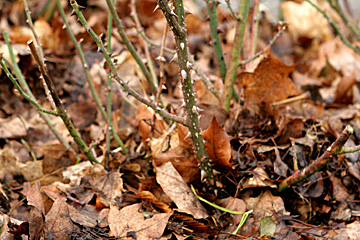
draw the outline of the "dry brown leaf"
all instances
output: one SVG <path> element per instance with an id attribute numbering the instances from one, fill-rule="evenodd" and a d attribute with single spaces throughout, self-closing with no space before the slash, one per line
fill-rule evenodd
<path id="1" fill-rule="evenodd" d="M 0 121 L 0 137 L 1 139 L 10 138 L 21 138 L 25 137 L 27 133 L 24 124 L 20 118 L 16 117 L 14 118 L 9 118 L 5 119 L 1 118 Z"/>
<path id="2" fill-rule="evenodd" d="M 356 82 L 356 75 L 354 71 L 351 75 L 342 77 L 339 83 L 336 88 L 334 99 L 334 103 L 352 104 L 353 102 L 353 93 L 352 88 Z"/>
<path id="3" fill-rule="evenodd" d="M 110 204 L 116 205 L 120 204 L 121 197 L 123 189 L 123 183 L 120 172 L 113 172 L 107 173 L 102 171 L 101 173 L 95 173 L 86 175 L 82 178 L 82 182 L 90 185 L 94 191 L 102 193 L 98 195 L 97 204 L 97 208 L 101 209 L 105 206 L 110 206 Z"/>
<path id="4" fill-rule="evenodd" d="M 0 168 L 9 174 L 13 175 L 17 175 L 21 174 L 21 171 L 17 163 L 18 161 L 18 160 L 15 154 L 14 150 L 8 147 L 6 147 L 0 151 Z"/>
<path id="5" fill-rule="evenodd" d="M 151 151 L 153 157 L 155 157 L 162 153 L 170 151 L 174 149 L 180 145 L 178 130 L 170 128 L 165 131 L 164 132 L 160 137 L 156 138 L 152 138 L 149 142 L 150 147 Z"/>
<path id="6" fill-rule="evenodd" d="M 147 141 L 152 137 L 156 137 L 157 138 L 161 136 L 163 132 L 166 128 L 166 124 L 161 118 L 161 120 L 156 117 L 154 112 L 153 110 L 148 108 L 147 106 L 142 104 L 138 108 L 138 110 L 136 116 L 136 120 L 138 124 L 138 132 L 139 134 L 142 138 L 142 142 L 146 145 L 147 145 Z M 154 125 L 154 121 L 155 119 L 155 123 Z"/>
<path id="7" fill-rule="evenodd" d="M 97 108 L 95 103 L 89 102 L 85 102 L 77 103 L 79 102 L 74 102 L 67 107 L 67 110 L 72 120 L 74 125 L 81 130 L 83 130 L 89 126 L 95 121 L 97 112 Z"/>
<path id="8" fill-rule="evenodd" d="M 207 129 L 212 121 L 214 116 L 215 116 L 217 121 L 219 125 L 224 126 L 226 121 L 229 117 L 229 113 L 227 112 L 222 108 L 217 105 L 211 104 L 204 104 L 203 102 L 197 105 L 202 111 L 200 113 L 201 118 L 200 119 L 200 128 L 203 130 Z"/>
<path id="9" fill-rule="evenodd" d="M 31 30 L 29 27 L 21 26 L 15 26 L 13 27 L 12 28 L 12 32 L 9 33 L 9 36 L 11 40 L 15 43 L 27 44 L 27 40 L 28 41 L 33 39 L 33 35 Z"/>
<path id="10" fill-rule="evenodd" d="M 203 82 L 198 80 L 199 81 L 195 81 L 194 87 L 196 90 L 196 95 L 200 103 L 201 102 L 203 104 L 211 104 L 216 105 L 216 106 L 220 104 L 220 102 L 218 98 L 216 98 L 214 94 L 210 92 L 206 86 Z"/>
<path id="11" fill-rule="evenodd" d="M 40 192 L 40 188 L 41 186 L 39 181 L 36 181 L 31 187 L 29 183 L 24 183 L 24 191 L 26 191 L 27 201 L 28 201 L 28 205 L 31 206 L 31 219 L 29 223 L 29 233 L 31 238 L 34 239 L 38 239 L 43 236 L 45 211 L 45 207 L 44 205 L 42 196 Z"/>
<path id="12" fill-rule="evenodd" d="M 270 179 L 268 175 L 265 171 L 265 170 L 259 167 L 257 167 L 253 170 L 254 174 L 253 177 L 247 179 L 242 188 L 264 187 L 270 187 L 275 188 L 277 187 Z"/>
<path id="13" fill-rule="evenodd" d="M 326 64 L 330 64 L 331 67 L 344 76 L 351 76 L 355 71 L 356 80 L 360 82 L 360 56 L 353 51 L 349 48 L 341 41 L 339 37 L 336 38 L 321 45 L 319 49 L 317 58 L 312 62 L 311 67 L 312 71 L 314 71 L 313 75 L 317 77 L 326 66 Z"/>
<path id="14" fill-rule="evenodd" d="M 195 218 L 205 218 L 208 216 L 204 208 L 188 186 L 170 162 L 168 162 L 159 167 L 156 167 L 156 179 L 159 184 L 163 190 L 172 200 L 177 206 L 179 211 L 187 213 L 191 215 Z"/>
<path id="15" fill-rule="evenodd" d="M 99 212 L 95 207 L 91 205 L 87 205 L 83 207 L 77 207 L 77 208 L 70 205 L 69 204 L 69 209 L 71 220 L 76 223 L 82 226 L 91 227 L 96 227 L 98 222 L 102 219 L 99 216 Z"/>
<path id="16" fill-rule="evenodd" d="M 289 119 L 291 118 L 284 118 L 281 122 L 279 128 L 277 132 L 277 136 L 276 141 L 278 145 L 289 143 L 291 137 L 292 138 L 300 138 L 303 136 L 304 124 L 303 119 L 299 118 Z"/>
<path id="17" fill-rule="evenodd" d="M 193 229 L 197 231 L 206 233 L 211 235 L 214 236 L 218 234 L 218 231 L 209 227 L 208 225 L 203 222 L 196 219 L 188 214 L 183 213 L 179 212 L 174 212 L 174 216 L 181 221 L 187 226 L 191 229 Z"/>
<path id="18" fill-rule="evenodd" d="M 146 240 L 154 239 L 158 239 L 162 236 L 169 218 L 173 213 L 162 213 L 153 215 L 151 218 L 145 218 L 144 214 L 140 212 L 141 208 L 141 204 L 135 204 L 122 208 L 121 210 L 116 206 L 111 205 L 109 214 L 108 218 L 110 229 L 110 234 L 116 237 L 126 237 L 128 233 L 133 232 L 136 234 L 136 238 Z"/>
<path id="19" fill-rule="evenodd" d="M 352 200 L 354 197 L 354 195 L 349 193 L 346 187 L 345 187 L 340 179 L 332 175 L 331 174 L 330 178 L 332 185 L 333 192 L 333 196 L 336 200 L 340 202 L 344 202 Z"/>
<path id="20" fill-rule="evenodd" d="M 293 70 L 295 65 L 289 66 L 285 65 L 282 61 L 274 56 L 270 55 L 269 57 L 263 59 L 259 64 L 254 72 L 255 73 L 244 72 L 238 75 L 236 85 L 245 90 L 245 104 L 258 104 L 263 101 L 269 103 L 270 103 L 288 98 L 289 96 L 293 96 L 301 93 L 295 86 L 289 77 L 289 75 Z"/>
<path id="21" fill-rule="evenodd" d="M 190 150 L 190 149 L 180 146 L 168 152 L 162 153 L 155 157 L 154 158 L 154 162 L 156 166 L 160 166 L 164 164 L 164 163 L 171 162 L 178 172 L 179 172 L 183 179 L 186 183 L 190 183 L 195 181 L 199 179 L 200 175 L 198 166 L 198 162 L 194 155 Z"/>
<path id="22" fill-rule="evenodd" d="M 142 191 L 137 194 L 138 197 L 149 202 L 166 213 L 172 212 L 168 205 L 161 201 L 156 198 L 151 192 L 147 191 Z"/>
<path id="23" fill-rule="evenodd" d="M 260 221 L 261 218 L 268 216 L 273 216 L 275 212 L 276 213 L 281 213 L 281 215 L 290 215 L 290 213 L 286 211 L 283 200 L 281 197 L 272 195 L 272 193 L 268 190 L 266 190 L 261 196 L 258 200 L 258 201 L 255 208 L 254 209 L 253 215 L 256 221 Z"/>
<path id="24" fill-rule="evenodd" d="M 229 197 L 228 198 L 222 199 L 219 201 L 219 205 L 233 211 L 244 212 L 246 211 L 246 206 L 245 202 L 241 199 L 237 198 Z M 232 218 L 234 219 L 234 223 L 232 225 L 233 228 L 229 229 L 228 227 L 227 231 L 231 232 L 235 230 L 238 224 L 241 220 L 243 216 L 239 214 L 231 214 Z"/>
<path id="25" fill-rule="evenodd" d="M 230 158 L 231 160 L 231 146 L 229 138 L 224 128 L 219 125 L 217 121 L 215 115 L 212 121 L 208 128 L 204 131 L 202 133 L 204 140 L 206 141 L 205 146 L 208 152 L 209 158 L 213 160 L 214 164 L 225 167 L 231 167 Z"/>
<path id="26" fill-rule="evenodd" d="M 10 217 L 7 215 L 2 215 L 3 218 L 2 219 L 0 218 L 2 221 L 2 225 L 0 235 L 0 239 L 5 239 L 12 240 L 14 239 L 14 235 L 12 235 L 15 234 L 14 232 L 10 233 L 9 231 L 11 230 L 8 225 L 9 225 L 10 221 Z M 22 234 L 21 232 L 20 237 Z M 17 235 L 15 235 L 15 236 L 19 236 Z"/>
<path id="27" fill-rule="evenodd" d="M 177 124 L 178 133 L 179 137 L 179 146 L 181 146 L 185 148 L 192 148 L 192 141 L 190 137 L 187 137 L 189 132 L 189 129 L 181 124 Z"/>
<path id="28" fill-rule="evenodd" d="M 64 240 L 71 239 L 71 235 L 73 231 L 74 227 L 72 221 L 71 222 L 68 206 L 65 199 L 61 198 L 58 198 L 54 203 L 51 209 L 45 218 L 45 239 L 55 239 Z"/>
<path id="29" fill-rule="evenodd" d="M 34 26 L 35 31 L 40 38 L 43 47 L 46 48 L 54 50 L 61 44 L 59 34 L 60 29 L 53 29 L 50 25 L 44 18 L 41 17 L 35 21 Z"/>
<path id="30" fill-rule="evenodd" d="M 44 157 L 42 161 L 42 166 L 43 170 L 43 174 L 52 173 L 48 178 L 42 179 L 42 183 L 43 185 L 47 185 L 52 183 L 56 181 L 60 181 L 64 178 L 61 175 L 61 171 L 57 170 L 62 169 L 65 167 L 70 166 L 76 163 L 76 161 L 75 154 L 67 149 L 65 146 L 59 143 L 55 143 L 57 144 L 51 144 L 45 145 L 43 150 L 44 152 Z"/>
<path id="31" fill-rule="evenodd" d="M 27 181 L 32 181 L 40 179 L 43 175 L 42 161 L 29 161 L 23 164 L 19 163 L 18 164 L 19 166 L 22 174 Z"/>

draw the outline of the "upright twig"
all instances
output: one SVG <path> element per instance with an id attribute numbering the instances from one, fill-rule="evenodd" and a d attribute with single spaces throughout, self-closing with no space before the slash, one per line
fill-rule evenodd
<path id="1" fill-rule="evenodd" d="M 205 176 L 208 185 L 211 190 L 219 190 L 216 185 L 214 172 L 209 159 L 199 125 L 199 113 L 200 109 L 196 106 L 196 97 L 192 87 L 193 83 L 190 72 L 191 68 L 191 64 L 188 59 L 187 40 L 187 33 L 185 25 L 185 18 L 183 1 L 181 0 L 174 1 L 174 7 L 171 7 L 166 0 L 158 0 L 158 5 L 162 11 L 174 35 L 177 48 L 178 61 L 182 88 L 187 116 L 188 129 L 194 146 L 195 155 L 198 160 L 201 169 Z"/>
<path id="2" fill-rule="evenodd" d="M 42 62 L 38 53 L 34 43 L 31 39 L 29 42 L 28 40 L 28 45 L 41 73 L 48 87 L 55 104 L 57 113 L 61 118 L 68 130 L 70 134 L 81 150 L 92 163 L 98 163 L 98 162 L 85 143 L 76 130 L 65 109 L 63 106 L 61 101 L 55 89 L 53 82 L 50 77 L 47 70 L 46 65 Z"/>
<path id="3" fill-rule="evenodd" d="M 114 4 L 110 0 L 106 0 L 107 3 L 111 13 L 113 16 L 118 32 L 127 48 L 128 49 L 140 68 L 146 79 L 154 95 L 156 95 L 158 86 L 154 79 L 152 79 L 151 75 L 143 62 L 140 58 L 132 44 L 128 38 L 123 28 L 121 20 L 115 10 Z"/>
<path id="4" fill-rule="evenodd" d="M 229 66 L 226 76 L 225 80 L 224 89 L 221 99 L 222 99 L 223 109 L 229 112 L 230 108 L 230 102 L 233 97 L 233 87 L 235 83 L 237 70 L 240 64 L 240 59 L 241 51 L 245 30 L 248 15 L 250 7 L 250 0 L 242 0 L 240 6 L 239 13 L 239 17 L 236 28 L 235 37 L 231 52 Z"/>
<path id="5" fill-rule="evenodd" d="M 347 19 L 347 18 L 341 9 L 339 5 L 339 4 L 338 0 L 328 0 L 328 1 L 330 5 L 339 15 L 342 19 L 344 23 L 351 31 L 359 42 L 360 40 L 360 31 L 358 27 L 355 22 L 351 19 L 352 20 Z"/>
<path id="6" fill-rule="evenodd" d="M 249 58 L 255 55 L 256 49 L 257 38 L 258 34 L 259 18 L 259 8 L 260 4 L 259 0 L 254 0 L 254 4 L 252 12 L 253 16 L 252 17 L 252 21 L 251 36 L 249 54 Z"/>
<path id="7" fill-rule="evenodd" d="M 159 75 L 160 79 L 158 92 L 156 96 L 156 101 L 158 102 L 160 98 L 165 83 L 165 75 L 164 70 L 165 66 L 164 62 L 167 60 L 164 57 L 164 51 L 166 40 L 167 35 L 169 26 L 166 24 L 164 28 L 163 33 L 161 44 L 160 52 L 158 58 L 157 58 L 159 61 Z"/>
<path id="8" fill-rule="evenodd" d="M 105 165 L 107 169 L 109 169 L 111 145 L 111 137 L 110 130 L 112 127 L 112 101 L 111 103 L 112 78 L 110 73 L 108 73 L 108 77 L 107 98 L 107 118 L 106 139 L 106 144 Z M 111 13 L 112 12 L 109 12 L 108 17 L 108 21 L 107 25 L 108 29 L 107 36 L 107 51 L 110 52 L 112 51 L 111 47 L 112 27 L 113 17 Z M 114 0 L 112 0 L 112 3 L 114 3 Z"/>
<path id="9" fill-rule="evenodd" d="M 27 22 L 33 34 L 38 47 L 37 47 L 41 58 L 44 63 L 44 56 L 41 41 L 35 30 L 33 22 L 31 17 L 31 13 L 29 8 L 28 5 L 27 0 L 23 0 L 25 11 L 27 18 Z"/>
<path id="10" fill-rule="evenodd" d="M 25 11 L 27 19 L 26 21 L 28 24 L 32 32 L 37 45 L 37 49 L 40 55 L 40 57 L 44 64 L 45 61 L 44 58 L 44 55 L 41 40 L 37 33 L 36 33 L 32 19 L 30 10 L 28 6 L 27 0 L 23 0 Z M 49 92 L 49 90 L 43 78 L 41 81 L 42 81 L 45 93 L 52 107 L 55 108 L 54 102 Z"/>
<path id="11" fill-rule="evenodd" d="M 90 91 L 101 114 L 105 121 L 108 121 L 108 115 L 103 107 L 97 94 L 93 83 L 90 75 L 89 68 L 86 61 L 85 56 L 83 52 L 80 44 L 76 39 L 73 33 L 67 20 L 66 15 L 63 8 L 61 4 L 61 0 L 57 0 L 58 8 L 60 14 L 63 19 L 65 26 L 70 38 L 72 41 L 77 51 L 81 61 L 85 74 L 88 83 L 90 88 Z M 129 153 L 128 152 L 128 151 L 124 144 L 117 134 L 114 128 L 111 123 L 110 128 L 116 141 L 122 149 L 125 154 Z"/>
<path id="12" fill-rule="evenodd" d="M 85 28 L 89 34 L 93 39 L 99 48 L 105 59 L 113 75 L 112 77 L 117 81 L 128 94 L 132 96 L 140 102 L 146 105 L 151 108 L 157 113 L 164 118 L 168 120 L 172 120 L 179 123 L 184 124 L 182 125 L 187 126 L 186 120 L 182 117 L 174 115 L 170 113 L 159 107 L 156 103 L 151 100 L 147 99 L 142 96 L 137 92 L 130 87 L 126 82 L 122 80 L 118 73 L 116 68 L 110 56 L 107 52 L 102 42 L 89 25 L 81 12 L 77 3 L 75 0 L 70 0 L 70 3 L 74 10 L 80 22 Z"/>
<path id="13" fill-rule="evenodd" d="M 145 54 L 147 62 L 148 67 L 153 80 L 156 84 L 157 87 L 158 85 L 158 81 L 155 69 L 153 62 L 152 57 L 150 53 L 148 45 L 146 41 L 141 38 L 142 42 L 143 42 Z M 136 6 L 136 0 L 131 0 L 131 14 L 133 18 L 137 29 L 139 29 L 139 31 L 144 31 L 142 27 L 137 13 Z"/>
<path id="14" fill-rule="evenodd" d="M 309 0 L 304 0 L 313 6 L 318 11 L 324 16 L 335 30 L 336 32 L 339 36 L 341 40 L 344 44 L 350 48 L 355 52 L 360 55 L 360 48 L 358 48 L 351 44 L 343 35 L 338 27 L 332 19 L 327 15 L 325 11 L 324 11 L 319 7 L 315 4 Z"/>
<path id="15" fill-rule="evenodd" d="M 209 16 L 210 29 L 211 29 L 212 46 L 214 50 L 217 62 L 221 77 L 224 83 L 225 82 L 226 70 L 227 72 L 222 46 L 222 42 L 219 34 L 220 34 L 221 30 L 219 29 L 216 8 L 217 10 L 218 1 L 214 0 L 206 0 L 207 7 Z"/>

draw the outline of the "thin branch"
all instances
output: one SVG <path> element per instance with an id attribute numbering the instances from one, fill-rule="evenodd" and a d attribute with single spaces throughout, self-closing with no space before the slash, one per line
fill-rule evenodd
<path id="1" fill-rule="evenodd" d="M 127 48 L 128 49 L 140 68 L 144 75 L 154 95 L 156 95 L 158 86 L 154 79 L 151 78 L 151 75 L 146 67 L 140 58 L 132 44 L 125 33 L 120 19 L 118 15 L 115 10 L 114 5 L 111 1 L 112 0 L 106 0 L 107 3 L 111 13 L 113 15 L 118 32 Z M 72 6 L 76 4 L 78 6 L 75 0 L 70 0 L 70 2 Z"/>
<path id="2" fill-rule="evenodd" d="M 206 2 L 209 15 L 209 20 L 211 32 L 212 42 L 212 46 L 214 50 L 218 66 L 222 80 L 225 82 L 226 71 L 227 71 L 224 55 L 221 43 L 222 43 L 220 36 L 220 31 L 218 25 L 218 21 L 216 9 L 217 7 L 217 1 L 215 0 L 207 0 Z"/>
<path id="3" fill-rule="evenodd" d="M 159 88 L 158 85 L 158 81 L 155 69 L 151 55 L 149 49 L 147 42 L 145 41 L 141 38 L 141 40 L 143 40 L 144 49 L 145 51 L 145 55 L 147 60 L 147 64 L 151 74 L 153 80 L 155 81 L 157 88 Z M 142 27 L 137 13 L 135 0 L 131 0 L 131 15 L 132 15 L 135 22 L 136 28 L 140 30 L 141 32 Z"/>
<path id="4" fill-rule="evenodd" d="M 287 25 L 285 23 L 281 22 L 280 21 L 277 34 L 274 37 L 269 43 L 268 46 L 271 47 L 281 35 L 287 28 Z M 264 48 L 257 53 L 257 54 L 246 60 L 242 61 L 240 61 L 240 65 L 243 65 L 248 63 L 259 57 L 260 55 L 264 53 Z"/>
<path id="5" fill-rule="evenodd" d="M 315 4 L 309 0 L 304 0 L 310 4 L 320 12 L 328 21 L 335 30 L 336 32 L 339 36 L 342 42 L 351 49 L 355 52 L 360 55 L 360 48 L 353 46 L 342 34 L 340 30 L 331 18 L 320 8 Z"/>
<path id="6" fill-rule="evenodd" d="M 143 97 L 137 92 L 130 87 L 129 87 L 127 83 L 121 79 L 111 58 L 107 52 L 102 42 L 89 25 L 86 21 L 83 15 L 80 11 L 78 5 L 75 0 L 71 0 L 70 2 L 73 8 L 81 23 L 96 43 L 100 49 L 113 75 L 112 77 L 123 87 L 123 89 L 140 102 L 146 105 L 151 108 L 157 113 L 164 118 L 170 120 L 183 124 L 184 126 L 188 126 L 184 118 L 171 114 L 158 106 L 158 105 L 151 100 L 147 99 Z"/>
<path id="7" fill-rule="evenodd" d="M 183 0 L 174 1 L 174 8 L 170 8 L 167 1 L 163 0 L 158 0 L 158 4 L 164 15 L 174 35 L 177 48 L 178 61 L 179 65 L 181 84 L 183 92 L 186 112 L 187 112 L 187 120 L 189 132 L 190 133 L 194 148 L 196 157 L 199 163 L 200 168 L 204 174 L 209 188 L 214 191 L 220 193 L 221 189 L 216 186 L 215 174 L 210 162 L 201 132 L 199 124 L 199 113 L 200 109 L 196 106 L 196 99 L 193 87 L 193 81 L 191 78 L 190 70 L 191 66 L 188 59 L 187 34 L 185 26 L 185 18 Z"/>
<path id="8" fill-rule="evenodd" d="M 32 55 L 37 63 L 40 71 L 48 87 L 52 97 L 55 103 L 57 112 L 61 118 L 68 130 L 70 134 L 79 147 L 81 151 L 85 154 L 89 161 L 93 163 L 99 163 L 94 156 L 89 150 L 85 143 L 76 130 L 65 109 L 63 106 L 61 101 L 55 89 L 53 82 L 50 77 L 48 73 L 47 68 L 41 60 L 34 43 L 32 40 L 28 41 L 28 45 L 30 48 Z"/>
<path id="9" fill-rule="evenodd" d="M 156 96 L 156 101 L 158 102 L 160 98 L 165 82 L 165 75 L 164 70 L 165 66 L 164 62 L 166 61 L 164 57 L 164 51 L 166 40 L 167 35 L 169 26 L 166 24 L 164 28 L 163 33 L 161 45 L 160 52 L 158 57 L 159 63 L 159 74 L 160 80 L 158 92 Z"/>
<path id="10" fill-rule="evenodd" d="M 23 97 L 38 109 L 39 112 L 50 114 L 57 116 L 58 116 L 58 114 L 57 112 L 44 109 L 39 103 L 27 94 L 25 92 L 21 87 L 9 70 L 6 65 L 3 58 L 3 53 L 0 53 L 0 64 L 7 76 L 15 86 L 18 91 L 22 97 Z"/>
<path id="11" fill-rule="evenodd" d="M 240 64 L 240 59 L 241 51 L 245 30 L 247 19 L 249 13 L 250 5 L 251 0 L 242 0 L 240 6 L 239 12 L 240 18 L 237 23 L 234 42 L 232 47 L 229 66 L 226 76 L 225 80 L 224 89 L 221 99 L 223 100 L 223 109 L 229 112 L 230 108 L 230 102 L 233 97 L 234 93 L 234 89 L 233 89 L 236 79 L 236 73 L 238 68 Z"/>
<path id="12" fill-rule="evenodd" d="M 304 180 L 312 175 L 321 169 L 331 160 L 333 156 L 345 153 L 344 145 L 354 131 L 353 127 L 348 124 L 341 134 L 329 148 L 325 152 L 323 155 L 314 161 L 308 166 L 301 170 L 298 170 L 292 175 L 281 182 L 278 187 L 278 191 L 280 192 L 293 185 Z"/>
<path id="13" fill-rule="evenodd" d="M 342 19 L 344 23 L 351 31 L 355 36 L 358 41 L 360 41 L 360 37 L 359 28 L 355 25 L 353 20 L 348 20 L 347 18 L 341 9 L 337 0 L 328 0 L 328 3 L 329 1 L 331 7 L 337 12 Z M 349 7 L 346 3 L 345 5 L 348 7 Z"/>
<path id="14" fill-rule="evenodd" d="M 88 66 L 83 52 L 80 44 L 76 39 L 73 33 L 67 20 L 66 15 L 63 8 L 61 4 L 61 0 L 57 0 L 58 8 L 59 11 L 61 16 L 62 17 L 66 27 L 68 33 L 77 51 L 81 61 L 85 74 L 87 80 L 90 88 L 90 92 L 91 92 L 97 106 L 100 110 L 100 112 L 103 118 L 104 118 L 106 122 L 108 118 L 108 114 L 105 111 L 104 107 L 103 107 L 97 94 L 90 75 Z M 126 155 L 128 151 L 121 139 L 118 136 L 112 125 L 110 125 L 114 138 Z"/>
<path id="15" fill-rule="evenodd" d="M 259 0 L 254 0 L 253 12 L 252 21 L 251 36 L 249 53 L 249 57 L 250 57 L 254 56 L 256 49 L 256 45 L 258 33 L 259 21 L 259 8 L 260 4 Z"/>
<path id="16" fill-rule="evenodd" d="M 9 40 L 9 36 L 7 32 L 3 33 L 4 40 L 8 48 L 12 63 L 12 70 L 15 74 L 22 88 L 25 89 L 24 92 L 34 103 L 33 103 L 36 108 L 39 109 L 39 113 L 55 136 L 59 141 L 61 143 L 69 150 L 73 150 L 69 144 L 60 133 L 56 127 L 54 125 L 49 117 L 46 113 L 53 113 L 50 111 L 44 110 L 40 105 L 36 106 L 35 102 L 37 102 L 35 97 L 31 91 L 16 61 L 15 56 L 12 45 L 10 44 Z M 20 89 L 19 92 L 21 92 Z M 26 98 L 25 95 L 24 98 Z"/>

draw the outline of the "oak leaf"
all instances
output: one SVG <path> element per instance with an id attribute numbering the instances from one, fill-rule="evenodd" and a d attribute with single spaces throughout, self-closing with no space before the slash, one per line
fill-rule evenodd
<path id="1" fill-rule="evenodd" d="M 263 102 L 271 103 L 277 101 L 285 99 L 291 96 L 297 95 L 301 93 L 296 87 L 289 77 L 289 74 L 294 70 L 294 65 L 288 66 L 279 59 L 274 56 L 270 55 L 261 61 L 255 70 L 254 73 L 244 72 L 238 75 L 238 79 L 236 83 L 239 87 L 244 89 L 245 99 L 245 104 L 257 104 Z"/>

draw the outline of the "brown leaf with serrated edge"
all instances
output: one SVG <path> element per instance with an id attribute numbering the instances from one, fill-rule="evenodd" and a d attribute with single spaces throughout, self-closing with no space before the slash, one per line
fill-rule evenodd
<path id="1" fill-rule="evenodd" d="M 214 164 L 225 167 L 231 167 L 230 158 L 231 160 L 231 147 L 229 138 L 224 128 L 219 125 L 217 121 L 215 115 L 212 121 L 209 126 L 206 130 L 202 132 L 203 137 L 206 142 L 205 146 L 208 152 L 209 158 L 213 160 Z"/>
<path id="2" fill-rule="evenodd" d="M 295 66 L 294 65 L 290 66 L 285 65 L 281 60 L 270 54 L 270 55 L 262 60 L 257 67 L 254 72 L 255 73 L 244 72 L 238 75 L 236 85 L 244 89 L 245 99 L 245 104 L 257 104 L 263 101 L 269 103 L 285 99 L 291 96 L 297 95 L 301 93 L 296 87 L 289 77 L 289 75 L 293 70 Z"/>

